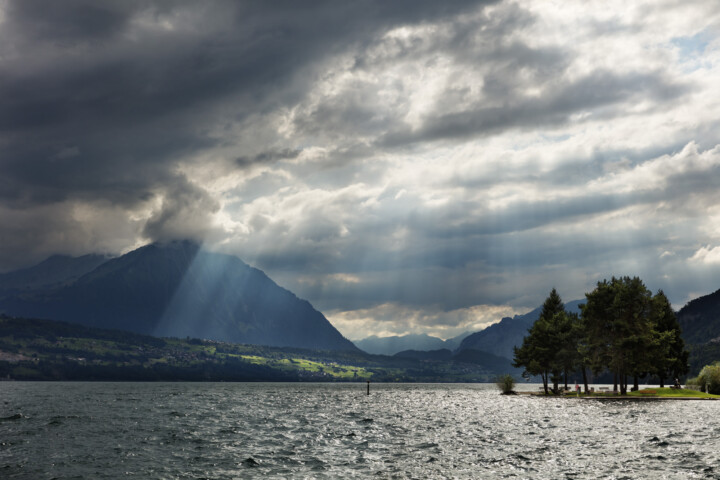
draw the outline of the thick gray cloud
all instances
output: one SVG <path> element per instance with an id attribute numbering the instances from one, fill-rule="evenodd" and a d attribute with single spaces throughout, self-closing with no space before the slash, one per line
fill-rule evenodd
<path id="1" fill-rule="evenodd" d="M 553 85 L 543 97 L 525 99 L 509 88 L 506 82 L 508 75 L 490 79 L 490 97 L 503 99 L 498 106 L 474 105 L 460 112 L 447 114 L 431 118 L 417 131 L 407 130 L 391 131 L 381 139 L 381 145 L 392 146 L 422 141 L 459 138 L 471 136 L 490 135 L 509 128 L 534 128 L 568 123 L 571 115 L 584 109 L 606 108 L 602 113 L 605 118 L 624 114 L 622 104 L 629 101 L 640 102 L 646 99 L 663 102 L 675 99 L 687 90 L 684 86 L 671 84 L 659 75 L 633 73 L 621 76 L 605 71 L 593 71 L 588 76 L 567 84 Z"/>
<path id="2" fill-rule="evenodd" d="M 720 212 L 716 184 L 720 169 L 719 134 L 720 20 L 712 1 L 671 2 L 648 16 L 631 15 L 626 4 L 569 3 L 561 10 L 503 1 L 233 2 L 80 1 L 49 2 L 5 1 L 0 15 L 0 271 L 25 266 L 53 253 L 118 253 L 153 240 L 192 238 L 243 257 L 322 309 L 351 335 L 424 331 L 449 336 L 538 304 L 553 285 L 569 300 L 580 296 L 604 275 L 642 274 L 651 288 L 664 288 L 677 305 L 710 290 L 720 269 Z"/>

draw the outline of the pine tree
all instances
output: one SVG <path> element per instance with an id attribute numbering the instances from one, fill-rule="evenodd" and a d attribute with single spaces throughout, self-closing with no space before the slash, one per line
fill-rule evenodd
<path id="1" fill-rule="evenodd" d="M 678 378 L 688 372 L 688 352 L 685 348 L 683 339 L 681 337 L 680 327 L 675 314 L 669 301 L 661 289 L 652 299 L 652 313 L 651 317 L 655 334 L 655 343 L 653 355 L 651 372 L 659 378 L 660 386 L 663 387 L 666 378 Z"/>
<path id="2" fill-rule="evenodd" d="M 528 331 L 528 336 L 524 337 L 522 346 L 514 349 L 514 364 L 516 368 L 525 367 L 525 374 L 541 376 L 545 393 L 548 393 L 548 381 L 553 380 L 553 391 L 557 392 L 560 375 L 566 371 L 567 358 L 570 356 L 568 342 L 571 336 L 571 326 L 562 301 L 555 288 L 553 288 L 543 305 L 539 318 Z"/>
<path id="3" fill-rule="evenodd" d="M 620 383 L 621 394 L 627 393 L 627 375 L 633 376 L 636 388 L 640 376 L 645 374 L 652 368 L 651 361 L 655 336 L 651 320 L 651 293 L 637 276 L 632 278 L 626 276 L 598 282 L 596 289 L 586 295 L 587 302 L 581 310 L 586 327 L 586 342 L 588 357 L 593 369 L 597 373 L 606 367 L 616 375 Z"/>
<path id="4" fill-rule="evenodd" d="M 611 356 L 611 346 L 614 338 L 613 325 L 613 304 L 615 295 L 613 285 L 606 280 L 597 283 L 596 288 L 591 292 L 586 294 L 587 303 L 580 305 L 581 315 L 584 325 L 584 335 L 582 352 L 586 364 L 596 376 L 609 365 Z"/>
<path id="5" fill-rule="evenodd" d="M 545 393 L 548 394 L 548 381 L 551 371 L 554 354 L 551 344 L 552 340 L 552 335 L 549 322 L 545 318 L 541 317 L 528 329 L 528 336 L 524 337 L 521 347 L 514 347 L 514 359 L 513 366 L 517 368 L 525 367 L 525 373 L 533 376 L 538 375 L 541 377 Z"/>

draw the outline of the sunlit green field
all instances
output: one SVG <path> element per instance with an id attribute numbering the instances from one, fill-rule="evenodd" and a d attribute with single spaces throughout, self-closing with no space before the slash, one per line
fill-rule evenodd
<path id="1" fill-rule="evenodd" d="M 417 359 L 369 355 L 359 351 L 339 352 L 228 343 L 198 339 L 158 338 L 121 331 L 104 330 L 48 320 L 17 319 L 0 315 L 0 377 L 7 379 L 30 380 L 152 380 L 231 381 L 362 381 L 405 382 L 412 381 L 435 382 L 484 382 L 493 380 L 497 374 L 492 368 L 472 361 L 425 361 Z"/>
<path id="2" fill-rule="evenodd" d="M 270 367 L 288 370 L 298 370 L 304 372 L 309 372 L 323 374 L 338 379 L 370 379 L 372 372 L 368 372 L 365 368 L 352 366 L 340 365 L 333 363 L 325 363 L 299 358 L 289 358 L 275 359 L 253 355 L 239 355 L 242 359 L 257 365 L 266 365 Z"/>
<path id="3" fill-rule="evenodd" d="M 689 389 L 656 388 L 651 388 L 628 393 L 629 396 L 644 397 L 671 397 L 682 398 L 680 397 L 689 398 L 720 398 L 720 395 L 715 395 L 709 394 L 695 390 Z"/>

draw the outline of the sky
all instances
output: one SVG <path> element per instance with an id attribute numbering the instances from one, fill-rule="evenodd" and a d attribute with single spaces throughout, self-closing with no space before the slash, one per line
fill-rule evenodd
<path id="1" fill-rule="evenodd" d="M 187 238 L 203 242 L 206 248 L 238 256 L 319 309 L 348 339 L 420 332 L 447 338 L 538 307 L 554 286 L 565 301 L 583 298 L 599 280 L 621 275 L 639 276 L 652 291 L 664 290 L 675 307 L 720 288 L 720 13 L 716 0 L 590 1 L 245 1 L 0 1 L 0 272 L 27 267 L 53 254 L 124 253 L 150 242 Z"/>

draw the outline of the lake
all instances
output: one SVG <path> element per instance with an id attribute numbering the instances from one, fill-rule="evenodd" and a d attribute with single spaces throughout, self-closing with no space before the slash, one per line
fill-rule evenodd
<path id="1" fill-rule="evenodd" d="M 72 383 L 0 382 L 0 479 L 202 479 L 291 478 L 505 478 L 582 479 L 611 478 L 720 479 L 720 401 L 608 401 L 500 396 L 492 384 L 371 384 L 371 395 L 365 395 L 365 384 L 122 383 Z M 537 390 L 537 385 L 523 384 L 521 388 Z"/>

